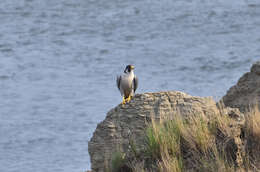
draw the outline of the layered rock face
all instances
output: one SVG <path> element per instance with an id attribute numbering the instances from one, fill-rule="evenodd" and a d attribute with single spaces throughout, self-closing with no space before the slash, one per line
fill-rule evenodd
<path id="1" fill-rule="evenodd" d="M 233 125 L 234 131 L 234 143 L 237 151 L 235 156 L 239 164 L 239 159 L 241 147 L 240 133 L 242 124 L 244 122 L 242 114 L 237 110 L 231 108 L 227 108 L 220 110 L 212 98 L 208 98 L 194 97 L 181 92 L 170 91 L 168 92 L 148 93 L 136 95 L 132 101 L 125 105 L 119 105 L 108 112 L 105 120 L 98 125 L 89 143 L 89 152 L 91 160 L 92 172 L 103 172 L 110 168 L 112 154 L 117 151 L 128 152 L 130 139 L 133 141 L 137 148 L 141 149 L 144 145 L 144 134 L 145 129 L 152 118 L 158 119 L 166 117 L 171 118 L 175 114 L 179 114 L 183 116 L 198 115 L 206 116 L 219 115 L 222 113 L 227 113 L 237 122 Z"/>
<path id="2" fill-rule="evenodd" d="M 252 65 L 250 72 L 246 73 L 239 79 L 238 83 L 230 88 L 227 93 L 223 98 L 222 100 L 226 106 L 232 107 L 239 108 L 241 112 L 247 112 L 250 108 L 254 108 L 257 104 L 259 108 L 260 106 L 260 61 L 259 61 Z"/>

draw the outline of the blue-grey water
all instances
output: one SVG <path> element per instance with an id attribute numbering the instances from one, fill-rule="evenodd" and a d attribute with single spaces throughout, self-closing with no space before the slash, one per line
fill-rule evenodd
<path id="1" fill-rule="evenodd" d="M 249 71 L 251 64 L 260 58 L 260 0 L 117 0 L 1 0 L 0 7 L 0 172 L 82 172 L 90 168 L 90 162 L 87 149 L 88 143 L 97 124 L 105 118 L 106 111 L 120 103 L 121 98 L 115 84 L 116 75 L 122 72 L 126 64 L 134 64 L 140 83 L 137 93 L 167 90 L 176 90 L 183 91 L 195 96 L 212 96 L 217 99 L 224 95 L 228 88 L 234 84 L 243 73 Z"/>

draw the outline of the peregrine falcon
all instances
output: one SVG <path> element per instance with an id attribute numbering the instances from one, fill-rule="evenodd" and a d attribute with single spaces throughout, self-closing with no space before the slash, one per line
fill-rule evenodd
<path id="1" fill-rule="evenodd" d="M 123 97 L 123 101 L 122 104 L 126 104 L 125 103 L 130 101 L 134 94 L 138 86 L 138 79 L 134 73 L 134 66 L 132 65 L 127 65 L 125 69 L 123 74 L 119 76 L 117 76 L 117 86 L 120 92 Z"/>

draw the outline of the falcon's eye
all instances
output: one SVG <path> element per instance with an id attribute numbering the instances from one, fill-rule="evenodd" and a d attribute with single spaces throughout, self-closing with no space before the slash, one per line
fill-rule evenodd
<path id="1" fill-rule="evenodd" d="M 127 65 L 124 71 L 126 73 L 131 71 L 131 65 Z"/>

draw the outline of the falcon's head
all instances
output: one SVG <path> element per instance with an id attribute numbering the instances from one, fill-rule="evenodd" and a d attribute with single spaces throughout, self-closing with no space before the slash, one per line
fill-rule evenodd
<path id="1" fill-rule="evenodd" d="M 133 69 L 134 71 L 134 66 L 132 65 L 127 65 L 124 71 L 124 73 L 130 73 Z"/>

